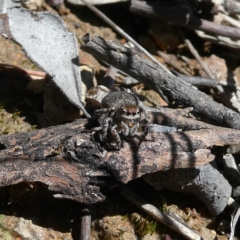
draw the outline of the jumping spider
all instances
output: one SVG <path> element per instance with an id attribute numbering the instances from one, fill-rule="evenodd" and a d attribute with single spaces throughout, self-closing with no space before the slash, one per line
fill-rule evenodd
<path id="1" fill-rule="evenodd" d="M 121 137 L 131 137 L 129 138 L 138 137 L 139 139 L 139 143 L 141 143 L 141 140 L 145 138 L 148 133 L 149 127 L 149 122 L 147 118 L 147 114 L 143 108 L 139 106 L 139 101 L 137 97 L 131 93 L 119 91 L 120 92 L 113 92 L 104 97 L 101 103 L 102 109 L 96 110 L 95 114 L 101 127 L 101 132 L 100 136 L 102 141 L 105 141 L 110 138 L 115 145 L 117 149 L 121 149 Z"/>

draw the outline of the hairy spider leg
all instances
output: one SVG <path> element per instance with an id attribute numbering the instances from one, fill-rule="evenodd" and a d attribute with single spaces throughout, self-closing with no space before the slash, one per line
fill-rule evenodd
<path id="1" fill-rule="evenodd" d="M 102 138 L 106 138 L 109 127 L 109 122 L 110 122 L 113 120 L 109 117 L 108 117 L 104 119 L 102 125 Z"/>
<path id="2" fill-rule="evenodd" d="M 101 114 L 101 116 L 98 121 L 101 126 L 102 130 L 102 139 L 106 138 L 109 127 L 109 123 L 112 122 L 112 116 L 114 115 L 115 111 L 115 107 L 111 107 L 113 108 L 106 108 L 100 109 L 96 111 L 94 111 L 98 114 L 102 113 Z"/>
<path id="3" fill-rule="evenodd" d="M 122 120 L 121 122 L 121 126 L 120 124 L 122 131 L 121 129 L 121 133 L 125 136 L 128 136 L 129 134 L 129 128 L 126 123 L 125 124 Z"/>
<path id="4" fill-rule="evenodd" d="M 117 125 L 115 125 L 111 128 L 111 132 L 113 137 L 116 142 L 117 148 L 120 149 L 121 147 L 121 139 L 119 134 L 118 133 L 116 127 L 117 129 Z"/>
<path id="5" fill-rule="evenodd" d="M 144 129 L 141 133 L 140 135 L 139 133 L 139 141 L 138 146 L 139 148 L 141 144 L 148 134 L 150 129 L 152 126 L 152 124 L 150 124 L 147 118 L 141 121 L 146 123 L 144 124 L 146 125 Z"/>
<path id="6" fill-rule="evenodd" d="M 136 123 L 130 130 L 129 136 L 130 135 L 131 136 L 135 136 L 139 128 L 139 123 Z"/>

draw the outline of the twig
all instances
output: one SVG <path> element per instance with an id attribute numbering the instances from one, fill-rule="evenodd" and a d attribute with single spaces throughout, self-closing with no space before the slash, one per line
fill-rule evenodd
<path id="1" fill-rule="evenodd" d="M 217 85 L 218 81 L 213 78 L 215 78 L 210 70 L 207 66 L 202 60 L 197 51 L 189 40 L 185 38 L 185 37 L 179 28 L 179 33 L 181 37 L 186 44 L 190 51 L 197 60 L 200 65 L 206 73 L 210 79 L 209 79 L 198 77 L 187 76 L 190 75 L 183 69 L 181 68 L 180 70 L 176 65 L 169 61 L 167 61 L 167 62 L 177 69 L 178 69 L 184 73 L 186 75 L 183 75 L 175 71 L 172 71 L 173 75 L 174 74 L 183 80 L 193 85 L 200 86 L 207 86 L 212 87 Z M 159 51 L 158 50 L 158 54 L 162 57 L 163 57 L 165 61 L 168 59 L 164 56 L 167 54 L 164 54 Z"/>
<path id="2" fill-rule="evenodd" d="M 197 51 L 189 40 L 187 39 L 186 38 L 183 33 L 182 33 L 180 29 L 179 28 L 179 33 L 181 37 L 187 46 L 190 51 L 196 59 L 201 67 L 202 67 L 204 71 L 205 71 L 209 78 L 213 79 L 215 78 L 211 71 L 210 70 L 207 66 L 202 60 L 200 56 Z"/>
<path id="3" fill-rule="evenodd" d="M 185 69 L 181 67 L 172 60 L 169 56 L 169 55 L 164 53 L 160 51 L 157 51 L 158 55 L 162 58 L 163 58 L 163 59 L 166 63 L 170 65 L 176 69 L 178 70 L 176 71 L 182 72 L 184 74 L 189 76 L 190 75 Z"/>
<path id="4" fill-rule="evenodd" d="M 233 213 L 232 212 L 231 227 L 231 233 L 229 239 L 229 240 L 233 240 L 235 231 L 236 225 L 239 219 L 240 215 L 240 207 L 237 208 L 236 207 Z"/>
<path id="5" fill-rule="evenodd" d="M 161 20 L 166 21 L 174 25 L 185 27 L 195 30 L 201 30 L 212 34 L 217 35 L 225 36 L 231 38 L 240 38 L 240 29 L 221 25 L 205 20 L 195 17 L 190 7 L 179 5 L 175 5 L 164 6 L 160 3 L 152 3 L 141 1 L 132 0 L 130 10 L 134 13 L 152 18 Z"/>
<path id="6" fill-rule="evenodd" d="M 152 205 L 147 203 L 144 199 L 141 198 L 131 191 L 124 187 L 123 187 L 121 191 L 121 194 L 127 199 L 131 202 L 133 203 L 153 217 L 167 226 L 181 235 L 191 240 L 199 240 L 203 239 L 197 234 L 189 228 L 179 222 L 170 216 L 156 208 L 156 207 Z"/>
<path id="7" fill-rule="evenodd" d="M 80 236 L 79 240 L 90 240 L 91 238 L 91 211 L 89 206 L 87 204 L 86 206 L 82 211 L 83 216 L 81 218 L 81 227 Z"/>
<path id="8" fill-rule="evenodd" d="M 218 81 L 214 79 L 210 79 L 201 77 L 192 76 L 188 76 L 181 74 L 176 71 L 171 71 L 172 73 L 186 82 L 191 84 L 195 86 L 200 86 L 215 87 L 217 85 Z"/>
<path id="9" fill-rule="evenodd" d="M 229 206 L 234 207 L 234 210 L 232 214 L 231 227 L 231 233 L 229 239 L 229 240 L 231 239 L 232 240 L 233 238 L 234 233 L 235 231 L 235 227 L 240 215 L 240 207 L 239 203 L 234 200 L 233 198 L 229 198 L 228 205 Z"/>
<path id="10" fill-rule="evenodd" d="M 234 19 L 227 15 L 224 15 L 223 19 L 227 22 L 233 26 L 237 28 L 240 28 L 240 22 Z"/>
<path id="11" fill-rule="evenodd" d="M 189 40 L 185 38 L 185 37 L 179 29 L 179 32 L 184 41 L 188 47 L 190 51 L 194 56 L 207 75 L 212 79 L 214 79 L 216 78 L 206 64 L 202 60 L 200 56 L 197 51 Z M 232 107 L 232 105 L 229 100 L 228 96 L 226 96 L 226 94 L 222 86 L 218 84 L 216 84 L 215 87 L 219 92 L 221 96 L 221 100 L 225 102 L 226 106 L 228 106 Z"/>
<path id="12" fill-rule="evenodd" d="M 153 57 L 150 53 L 139 44 L 131 37 L 122 29 L 118 26 L 104 14 L 99 10 L 91 4 L 84 0 L 82 0 L 83 3 L 97 15 L 113 28 L 116 31 L 129 41 L 134 44 L 134 46 L 142 52 L 147 56 L 154 62 L 158 64 L 160 64 L 157 59 Z"/>

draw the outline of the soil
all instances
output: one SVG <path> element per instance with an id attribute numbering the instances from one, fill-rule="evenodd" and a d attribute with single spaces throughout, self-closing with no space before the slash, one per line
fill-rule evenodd
<path id="1" fill-rule="evenodd" d="M 42 183 L 21 183 L 13 186 L 0 188 L 0 239 L 7 239 L 79 239 L 81 210 L 84 206 L 72 201 L 55 199 Z M 24 71 L 20 71 L 17 67 L 29 70 L 40 70 L 25 55 L 18 45 L 0 36 L 0 64 L 11 64 L 13 67 L 5 66 L 0 68 L 0 134 L 10 134 L 28 131 L 38 128 L 44 127 L 43 91 L 36 94 L 28 90 L 28 85 L 32 80 Z M 106 202 L 92 205 L 92 226 L 91 239 L 185 239 L 167 227 L 156 221 L 133 205 L 120 195 L 120 187 L 110 189 L 102 187 L 102 191 L 107 197 Z M 194 197 L 165 190 L 158 192 L 141 179 L 128 184 L 128 187 L 132 189 L 147 201 L 162 209 L 173 212 L 206 239 L 226 239 L 229 232 L 230 218 L 227 213 L 217 217 L 210 216 L 204 205 Z M 102 11 L 111 19 L 145 47 L 152 53 L 156 53 L 156 50 L 160 47 L 164 48 L 171 52 L 176 51 L 186 51 L 180 46 L 179 39 L 175 39 L 170 50 L 165 42 L 154 41 L 159 37 L 155 31 L 156 24 L 147 19 L 129 13 L 129 3 L 117 3 L 98 7 Z M 88 8 L 67 5 L 57 10 L 48 6 L 44 9 L 61 15 L 69 30 L 76 34 L 80 46 L 82 37 L 87 33 L 122 43 L 127 41 L 117 34 L 93 13 Z M 90 55 L 80 50 L 80 62 L 93 68 L 98 82 L 101 83 L 103 75 L 106 70 L 106 66 L 95 59 Z M 165 106 L 166 104 L 154 91 L 146 89 L 140 84 L 133 89 L 136 93 L 146 97 L 145 103 L 151 106 Z M 164 61 L 159 57 L 160 62 Z M 169 34 L 173 34 L 169 29 Z"/>

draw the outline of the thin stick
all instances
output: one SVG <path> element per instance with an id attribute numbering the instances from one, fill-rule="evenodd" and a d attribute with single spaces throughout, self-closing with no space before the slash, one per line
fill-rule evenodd
<path id="1" fill-rule="evenodd" d="M 185 38 L 185 37 L 179 29 L 179 31 L 180 35 L 183 39 L 190 51 L 196 59 L 197 60 L 199 64 L 208 76 L 208 77 L 212 79 L 216 79 L 216 78 L 208 67 L 203 61 L 197 51 L 189 40 Z M 223 87 L 219 85 L 216 85 L 217 90 L 221 93 L 224 98 L 225 100 L 226 98 L 226 96 L 225 96 Z"/>
<path id="2" fill-rule="evenodd" d="M 83 3 L 97 15 L 113 28 L 116 31 L 130 42 L 137 48 L 147 56 L 154 62 L 160 65 L 161 65 L 157 59 L 153 57 L 150 53 L 139 44 L 131 37 L 122 29 L 118 26 L 104 14 L 99 10 L 91 4 L 84 0 L 82 0 Z"/>
<path id="3" fill-rule="evenodd" d="M 240 28 L 240 22 L 230 17 L 231 16 L 224 15 L 224 18 L 223 19 L 227 22 L 233 26 L 237 28 Z"/>
<path id="4" fill-rule="evenodd" d="M 124 187 L 123 187 L 121 191 L 121 193 L 124 197 L 155 218 L 173 230 L 177 232 L 188 239 L 193 240 L 199 240 L 203 239 L 197 234 L 189 228 L 185 226 L 170 216 L 164 213 L 151 204 L 147 204 L 146 201 L 141 198 L 131 191 Z"/>
<path id="5" fill-rule="evenodd" d="M 181 72 L 186 75 L 189 76 L 191 75 L 185 70 L 185 69 L 180 66 L 169 57 L 169 55 L 160 51 L 157 51 L 158 54 L 165 62 L 166 63 L 170 65 L 176 69 L 177 71 Z"/>
<path id="6" fill-rule="evenodd" d="M 79 240 L 90 240 L 91 238 L 91 211 L 89 206 L 87 206 L 82 210 L 83 216 L 81 218 L 81 227 L 80 236 Z"/>
<path id="7" fill-rule="evenodd" d="M 234 200 L 234 199 L 230 197 L 228 201 L 228 206 L 230 206 L 234 207 L 234 210 L 232 214 L 231 227 L 231 233 L 229 239 L 230 240 L 232 240 L 233 239 L 235 230 L 236 224 L 239 218 L 240 214 L 240 207 L 239 203 Z"/>
<path id="8" fill-rule="evenodd" d="M 240 217 L 240 208 L 238 208 L 240 207 L 236 208 L 232 214 L 231 225 L 231 233 L 229 239 L 229 240 L 233 240 L 235 231 L 236 225 Z"/>
<path id="9" fill-rule="evenodd" d="M 192 76 L 188 76 L 181 74 L 176 71 L 171 71 L 172 73 L 186 82 L 191 84 L 195 86 L 202 86 L 215 87 L 217 85 L 218 81 L 214 79 L 212 79 L 201 77 Z"/>
<path id="10" fill-rule="evenodd" d="M 181 37 L 187 46 L 194 57 L 195 57 L 199 64 L 203 69 L 205 71 L 209 78 L 214 79 L 215 79 L 214 75 L 212 73 L 205 63 L 203 61 L 197 51 L 189 40 L 187 39 L 186 38 L 180 30 L 179 29 L 179 33 Z"/>

